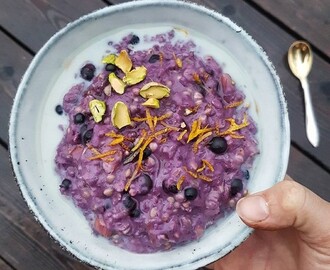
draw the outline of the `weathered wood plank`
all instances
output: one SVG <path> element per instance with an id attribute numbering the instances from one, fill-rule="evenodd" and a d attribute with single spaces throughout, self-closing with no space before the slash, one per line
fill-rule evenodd
<path id="1" fill-rule="evenodd" d="M 32 56 L 24 50 L 12 40 L 2 32 L 0 32 L 0 42 L 1 46 L 0 57 L 0 121 L 1 125 L 0 132 L 0 139 L 8 144 L 8 123 L 11 106 L 17 88 L 22 76 L 31 60 Z M 4 12 L 0 12 L 1 15 Z"/>
<path id="2" fill-rule="evenodd" d="M 93 269 L 83 264 L 82 264 L 72 257 L 50 238 L 43 228 L 35 221 L 20 193 L 13 177 L 9 161 L 8 152 L 2 147 L 0 147 L 0 238 L 0 244 L 1 256 L 15 268 L 21 270 L 25 269 L 27 270 L 34 269 L 38 270 L 51 269 Z"/>
<path id="3" fill-rule="evenodd" d="M 305 156 L 297 148 L 291 147 L 290 154 L 290 159 L 287 173 L 294 179 L 313 191 L 321 197 L 330 202 L 330 174 L 323 170 L 318 166 L 316 166 L 314 162 L 310 159 Z"/>
<path id="4" fill-rule="evenodd" d="M 27 46 L 34 51 L 37 51 L 52 35 L 71 21 L 76 19 L 83 15 L 107 5 L 100 0 L 81 1 L 77 0 L 47 1 L 41 0 L 14 0 L 1 0 L 1 9 L 7 12 L 0 12 L 0 25 Z"/>
<path id="5" fill-rule="evenodd" d="M 13 268 L 9 265 L 3 260 L 0 258 L 0 269 L 3 270 L 14 270 L 14 268 Z"/>
<path id="6" fill-rule="evenodd" d="M 322 0 L 315 0 L 311 1 L 307 0 L 292 0 L 288 1 L 276 0 L 248 0 L 248 2 L 253 2 L 280 21 L 287 27 L 307 40 L 320 50 L 330 57 L 330 1 Z"/>

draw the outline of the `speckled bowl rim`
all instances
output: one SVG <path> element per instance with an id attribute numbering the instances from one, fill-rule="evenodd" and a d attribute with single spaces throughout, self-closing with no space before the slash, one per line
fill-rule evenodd
<path id="1" fill-rule="evenodd" d="M 29 188 L 25 185 L 22 171 L 15 161 L 17 160 L 16 138 L 15 133 L 17 124 L 16 120 L 19 110 L 21 98 L 38 63 L 47 53 L 48 49 L 54 45 L 62 36 L 66 35 L 73 29 L 77 27 L 83 22 L 110 15 L 124 10 L 153 5 L 160 6 L 174 6 L 178 5 L 182 7 L 188 8 L 207 15 L 228 26 L 244 38 L 254 48 L 256 53 L 260 56 L 271 75 L 276 85 L 278 100 L 280 107 L 282 119 L 281 118 L 282 137 L 282 162 L 278 170 L 278 177 L 274 180 L 274 184 L 282 179 L 285 175 L 288 163 L 290 144 L 290 133 L 288 115 L 286 102 L 283 94 L 283 90 L 278 76 L 273 65 L 264 51 L 248 33 L 228 18 L 222 15 L 217 12 L 196 4 L 184 1 L 168 0 L 161 3 L 154 0 L 145 0 L 141 1 L 135 1 L 107 7 L 98 10 L 84 16 L 69 24 L 54 35 L 46 43 L 39 51 L 33 59 L 22 79 L 15 97 L 10 117 L 9 128 L 9 148 L 12 162 L 12 166 L 16 176 L 16 180 L 20 188 L 22 195 L 36 219 L 61 246 L 80 260 L 96 267 L 118 269 L 111 265 L 105 264 L 95 261 L 91 258 L 84 256 L 77 250 L 73 248 L 66 242 L 48 225 L 47 221 L 40 213 L 37 205 L 31 199 Z M 226 247 L 219 250 L 215 250 L 213 254 L 191 261 L 184 265 L 175 263 L 168 269 L 174 269 L 182 267 L 198 267 L 210 263 L 227 254 L 245 240 L 254 231 L 246 226 L 232 243 L 234 247 Z"/>

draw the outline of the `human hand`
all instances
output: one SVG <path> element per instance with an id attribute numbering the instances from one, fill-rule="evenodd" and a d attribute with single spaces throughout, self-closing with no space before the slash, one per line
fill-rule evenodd
<path id="1" fill-rule="evenodd" d="M 207 267 L 216 270 L 267 270 L 308 270 L 313 269 L 317 270 L 330 269 L 330 203 L 325 201 L 309 190 L 291 179 L 287 176 L 285 180 L 277 184 L 273 187 L 265 191 L 250 195 L 240 200 L 236 206 L 236 210 L 240 217 L 247 225 L 256 229 L 250 237 L 230 254 Z"/>

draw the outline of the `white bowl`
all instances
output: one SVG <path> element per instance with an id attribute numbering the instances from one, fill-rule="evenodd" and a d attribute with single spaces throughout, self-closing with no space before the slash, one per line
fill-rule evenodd
<path id="1" fill-rule="evenodd" d="M 58 189 L 59 178 L 54 171 L 54 162 L 55 150 L 62 136 L 62 132 L 57 128 L 61 124 L 66 124 L 63 119 L 54 113 L 54 106 L 61 103 L 64 93 L 70 88 L 72 72 L 78 64 L 86 51 L 90 45 L 107 36 L 125 33 L 129 31 L 153 31 L 155 26 L 177 27 L 187 29 L 190 35 L 198 37 L 205 47 L 216 53 L 215 57 L 220 60 L 225 72 L 230 73 L 240 89 L 244 91 L 250 103 L 250 112 L 258 126 L 259 149 L 261 153 L 255 162 L 248 188 L 250 193 L 262 190 L 281 180 L 285 176 L 289 153 L 290 139 L 287 109 L 281 86 L 273 66 L 263 50 L 244 30 L 222 15 L 200 6 L 179 1 L 169 0 L 163 1 L 137 1 L 105 8 L 83 17 L 67 26 L 51 38 L 41 49 L 31 63 L 23 78 L 16 95 L 11 115 L 9 132 L 10 138 L 10 151 L 14 170 L 24 198 L 36 217 L 56 241 L 82 261 L 104 269 L 194 269 L 212 262 L 227 254 L 248 237 L 252 230 L 243 224 L 235 212 L 208 228 L 201 239 L 165 252 L 159 252 L 152 254 L 135 254 L 116 247 L 104 238 L 95 236 L 84 217 L 71 201 L 62 196 Z"/>

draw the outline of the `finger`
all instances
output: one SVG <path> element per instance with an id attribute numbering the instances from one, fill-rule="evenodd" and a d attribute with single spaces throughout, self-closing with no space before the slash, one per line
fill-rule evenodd
<path id="1" fill-rule="evenodd" d="M 330 221 L 329 217 L 330 213 L 330 204 L 319 197 L 311 191 L 286 176 L 286 180 L 279 183 L 267 190 L 245 197 L 238 202 L 236 209 L 238 214 L 245 223 L 253 228 L 271 230 L 275 230 L 292 226 L 309 238 L 315 240 L 315 238 L 319 239 L 325 236 L 329 236 Z"/>

